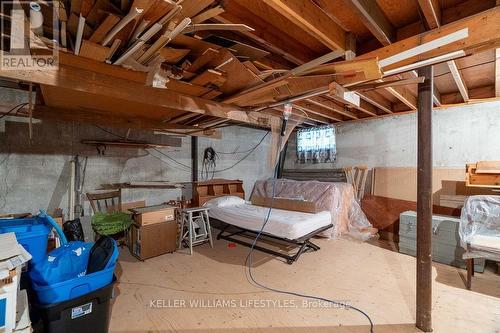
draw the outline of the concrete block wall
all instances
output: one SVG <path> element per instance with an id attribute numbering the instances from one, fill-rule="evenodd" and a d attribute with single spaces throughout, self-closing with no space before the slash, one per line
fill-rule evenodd
<path id="1" fill-rule="evenodd" d="M 95 147 L 81 144 L 81 140 L 89 139 L 102 140 L 117 140 L 116 134 L 123 137 L 127 130 L 102 127 L 113 134 L 108 133 L 98 127 L 74 122 L 34 122 L 33 139 L 29 140 L 27 119 L 18 117 L 4 117 L 0 122 L 0 213 L 36 212 L 40 209 L 52 210 L 59 207 L 67 213 L 69 201 L 68 193 L 70 184 L 70 162 L 75 156 L 88 157 L 85 178 L 84 193 L 93 191 L 102 184 L 135 181 L 158 181 L 187 182 L 191 181 L 191 137 L 181 137 L 175 138 L 132 130 L 129 138 L 164 143 L 179 143 L 181 147 L 171 147 L 152 150 L 107 147 L 104 155 L 99 155 Z M 237 126 L 222 128 L 222 140 L 203 138 L 199 139 L 200 169 L 202 164 L 202 153 L 205 148 L 211 146 L 217 151 L 226 152 L 237 152 L 233 154 L 220 154 L 216 165 L 217 170 L 230 169 L 214 174 L 219 178 L 242 179 L 248 196 L 250 195 L 255 180 L 272 176 L 272 170 L 267 167 L 267 156 L 270 143 L 270 134 L 243 162 L 233 165 L 246 155 L 238 152 L 248 150 L 256 145 L 267 131 Z M 123 191 L 123 202 L 146 200 L 147 204 L 156 204 L 180 197 L 182 193 L 180 189 L 164 190 L 128 189 Z M 1 104 L 12 105 L 26 101 L 27 97 L 24 93 L 7 89 L 0 89 Z M 90 214 L 90 208 L 86 200 L 85 205 L 85 213 Z M 166 157 L 162 153 L 177 161 L 177 163 Z"/>
<path id="2" fill-rule="evenodd" d="M 337 125 L 337 159 L 334 163 L 312 164 L 302 164 L 296 163 L 296 143 L 294 135 L 290 138 L 287 153 L 285 168 L 338 168 L 357 165 L 366 165 L 371 168 L 376 167 L 415 167 L 417 162 L 417 141 L 416 113 Z M 433 110 L 433 145 L 434 153 L 433 162 L 435 167 L 455 167 L 464 168 L 466 163 L 476 162 L 482 160 L 500 160 L 500 101 L 489 102 Z"/>

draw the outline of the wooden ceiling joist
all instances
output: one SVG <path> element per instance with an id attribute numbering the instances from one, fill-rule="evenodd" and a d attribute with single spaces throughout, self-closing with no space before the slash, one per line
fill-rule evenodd
<path id="1" fill-rule="evenodd" d="M 353 7 L 363 20 L 364 25 L 368 28 L 373 35 L 378 39 L 383 46 L 388 45 L 392 43 L 395 39 L 396 33 L 394 28 L 389 20 L 388 20 L 376 1 L 368 0 L 349 0 Z"/>
<path id="2" fill-rule="evenodd" d="M 254 14 L 248 7 L 253 4 L 254 0 L 244 1 L 233 1 L 224 1 L 223 6 L 225 12 L 214 18 L 217 22 L 226 23 L 245 23 L 253 27 L 256 30 L 252 32 L 243 32 L 241 34 L 253 40 L 271 51 L 281 55 L 286 59 L 295 64 L 300 64 L 309 61 L 317 56 L 312 50 L 278 29 L 270 28 L 265 19 Z"/>
<path id="3" fill-rule="evenodd" d="M 355 8 L 357 13 L 363 18 L 362 23 L 368 28 L 381 44 L 386 46 L 391 44 L 395 41 L 396 35 L 396 31 L 381 9 L 376 1 L 364 0 L 349 0 L 353 8 Z M 407 88 L 403 87 L 395 88 L 390 88 L 386 87 L 385 90 L 405 104 L 412 110 L 416 110 L 416 99 Z M 421 2 L 426 2 L 433 3 L 433 0 L 422 0 Z M 439 100 L 436 96 L 434 100 Z M 439 93 L 437 90 L 436 92 L 437 96 Z"/>
<path id="4" fill-rule="evenodd" d="M 371 117 L 378 117 L 379 115 L 377 112 L 377 108 L 370 103 L 365 100 L 360 96 L 361 97 L 360 102 L 360 106 L 358 107 L 358 111 L 359 110 Z"/>
<path id="5" fill-rule="evenodd" d="M 343 119 L 337 116 L 329 110 L 322 108 L 303 100 L 304 101 L 298 101 L 293 103 L 293 107 L 298 109 L 301 112 L 297 112 L 298 116 L 302 111 L 303 115 L 301 116 L 307 116 L 307 118 L 323 124 L 328 124 L 333 122 L 331 121 L 342 121 Z"/>
<path id="6" fill-rule="evenodd" d="M 433 85 L 433 99 L 434 105 L 439 107 L 440 106 L 442 105 L 441 100 L 441 95 L 439 91 L 436 87 L 436 85 Z"/>
<path id="7" fill-rule="evenodd" d="M 340 50 L 344 51 L 346 43 L 345 38 L 345 31 L 315 4 L 310 1 L 296 0 L 262 0 L 268 5 L 286 17 L 332 50 Z"/>
<path id="8" fill-rule="evenodd" d="M 0 70 L 0 76 L 11 79 L 57 87 L 84 93 L 89 95 L 104 96 L 119 100 L 142 104 L 146 107 L 152 108 L 156 107 L 166 109 L 203 114 L 256 125 L 264 125 L 267 121 L 264 117 L 257 115 L 250 116 L 247 111 L 234 106 L 194 97 L 183 95 L 167 89 L 160 89 L 146 86 L 142 83 L 126 80 L 104 74 L 66 65 L 61 63 L 58 71 L 10 71 Z M 127 71 L 128 70 L 110 65 L 101 64 L 119 70 Z"/>
<path id="9" fill-rule="evenodd" d="M 454 81 L 457 86 L 462 97 L 464 101 L 464 102 L 468 102 L 469 100 L 468 90 L 460 72 L 455 62 L 453 61 L 448 61 L 447 64 Z"/>
<path id="10" fill-rule="evenodd" d="M 416 110 L 417 108 L 417 102 L 416 97 L 412 95 L 410 91 L 406 88 L 402 87 L 387 87 L 386 90 L 396 97 L 407 106 L 412 110 Z"/>
<path id="11" fill-rule="evenodd" d="M 120 127 L 134 121 L 144 126 L 160 125 L 199 131 L 200 125 L 217 126 L 226 122 L 266 127 L 277 122 L 284 103 L 294 103 L 293 118 L 307 126 L 375 117 L 416 110 L 416 69 L 438 63 L 433 96 L 435 105 L 464 102 L 470 103 L 500 95 L 499 51 L 491 51 L 500 47 L 500 8 L 494 0 L 420 0 L 393 4 L 385 0 L 343 0 L 338 2 L 318 0 L 188 0 L 122 1 L 118 9 L 108 0 L 86 1 L 87 8 L 76 1 L 70 16 L 75 24 L 68 23 L 68 42 L 60 56 L 59 71 L 0 72 L 9 82 L 34 83 L 39 85 L 45 106 L 39 106 L 38 111 L 52 107 L 58 111 L 81 113 L 88 111 L 87 117 L 112 121 L 114 117 L 123 117 Z M 105 57 L 116 64 L 126 55 L 123 66 L 136 70 L 105 64 L 102 57 L 100 62 L 71 55 L 79 48 L 80 54 L 95 59 L 91 52 L 83 52 L 90 46 L 100 46 L 114 29 L 113 46 L 119 38 L 124 44 Z M 80 13 L 87 19 L 82 41 L 74 42 Z M 117 30 L 116 26 L 138 8 L 143 11 L 132 18 L 133 25 Z M 56 46 L 47 38 L 39 37 L 45 49 Z M 171 45 L 157 49 L 156 45 L 162 45 L 166 36 Z M 456 84 L 446 82 L 449 77 L 445 61 Z M 343 57 L 346 61 L 335 61 L 334 57 Z M 53 116 L 58 112 L 45 112 Z M 495 76 L 488 75 L 495 69 Z"/>
<path id="12" fill-rule="evenodd" d="M 437 47 L 425 52 L 414 55 L 383 67 L 384 70 L 388 70 L 413 63 L 456 51 L 463 50 L 469 54 L 478 50 L 484 51 L 488 49 L 493 49 L 500 45 L 500 25 L 496 23 L 500 21 L 500 7 L 496 7 L 491 9 L 446 25 L 440 27 L 424 33 L 410 37 L 392 44 L 364 54 L 356 58 L 360 58 L 379 57 L 379 62 L 410 49 L 435 40 L 462 30 L 467 29 L 467 37 L 448 44 Z"/>
<path id="13" fill-rule="evenodd" d="M 422 11 L 427 24 L 430 29 L 438 28 L 441 24 L 440 25 L 441 19 L 441 10 L 440 5 L 438 0 L 418 0 L 419 6 Z"/>
<path id="14" fill-rule="evenodd" d="M 361 93 L 358 93 L 361 98 L 362 99 L 374 105 L 378 108 L 385 112 L 390 114 L 394 112 L 392 110 L 392 106 L 391 102 L 385 99 L 381 96 L 379 95 L 375 92 L 365 92 Z"/>
<path id="15" fill-rule="evenodd" d="M 333 101 L 321 96 L 318 97 L 304 100 L 308 102 L 332 111 L 339 114 L 351 119 L 357 119 L 359 118 L 355 113 L 351 111 L 347 108 L 342 105 L 337 104 Z"/>

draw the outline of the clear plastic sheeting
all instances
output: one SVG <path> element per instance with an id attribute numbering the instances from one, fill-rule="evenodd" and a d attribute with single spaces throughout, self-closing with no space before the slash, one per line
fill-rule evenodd
<path id="1" fill-rule="evenodd" d="M 461 219 L 459 231 L 462 245 L 466 251 L 463 256 L 464 259 L 471 258 L 483 258 L 496 260 L 500 260 L 500 196 L 477 195 L 479 196 L 470 196 L 465 203 L 461 213 Z"/>
<path id="2" fill-rule="evenodd" d="M 333 227 L 322 233 L 321 236 L 335 239 L 344 236 L 364 241 L 376 234 L 377 229 L 373 228 L 355 198 L 352 185 L 345 183 L 336 183 L 313 181 L 299 181 L 284 179 L 276 179 L 275 198 L 279 198 L 293 200 L 303 200 L 317 203 L 316 204 L 317 211 L 329 211 L 331 214 Z M 252 196 L 272 198 L 273 193 L 273 180 L 256 181 L 252 194 Z"/>

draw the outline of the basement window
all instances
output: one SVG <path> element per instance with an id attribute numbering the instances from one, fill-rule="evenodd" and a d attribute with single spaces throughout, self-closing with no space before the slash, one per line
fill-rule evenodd
<path id="1" fill-rule="evenodd" d="M 336 161 L 336 143 L 335 130 L 334 126 L 329 125 L 315 128 L 299 129 L 297 132 L 297 159 L 299 163 L 324 163 Z"/>

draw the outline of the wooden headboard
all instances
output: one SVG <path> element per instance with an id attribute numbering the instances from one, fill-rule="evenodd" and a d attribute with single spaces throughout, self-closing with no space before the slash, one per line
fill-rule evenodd
<path id="1" fill-rule="evenodd" d="M 243 181 L 239 180 L 217 179 L 211 179 L 213 180 L 205 181 L 193 182 L 193 206 L 196 207 L 202 206 L 203 204 L 211 199 L 223 196 L 231 195 L 240 197 L 245 200 L 245 195 L 243 187 Z"/>
<path id="2" fill-rule="evenodd" d="M 276 198 L 272 199 L 267 197 L 260 197 L 254 195 L 251 199 L 252 204 L 257 206 L 270 207 L 274 208 L 279 209 L 309 213 L 316 213 L 320 211 L 316 208 L 316 203 L 311 201 L 296 200 L 281 198 Z"/>

